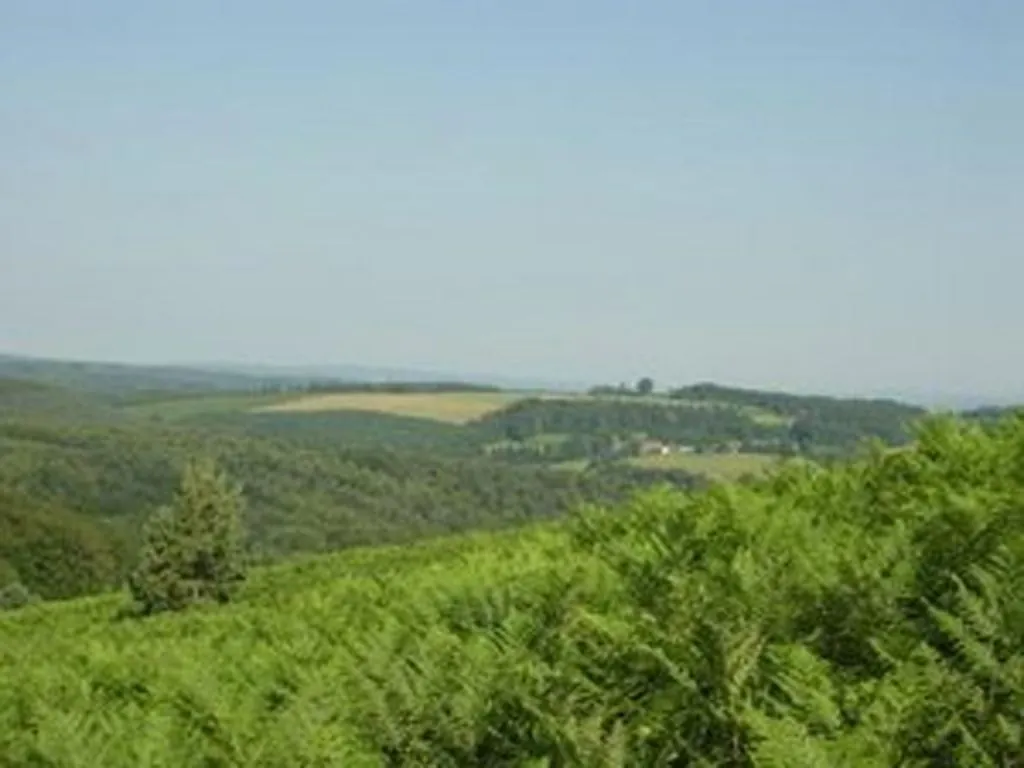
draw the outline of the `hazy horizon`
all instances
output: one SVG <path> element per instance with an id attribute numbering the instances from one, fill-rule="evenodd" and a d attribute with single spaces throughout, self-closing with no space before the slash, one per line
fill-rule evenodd
<path id="1" fill-rule="evenodd" d="M 1024 6 L 1007 0 L 967 2 L 762 3 L 731 12 L 714 3 L 525 2 L 496 8 L 461 2 L 341 4 L 323 2 L 210 4 L 187 0 L 159 10 L 117 0 L 84 4 L 12 0 L 0 14 L 0 354 L 150 364 L 356 365 L 609 384 L 646 375 L 670 384 L 705 381 L 807 392 L 914 392 L 1011 398 L 1024 394 L 1024 322 L 1017 295 L 1024 280 Z"/>
<path id="2" fill-rule="evenodd" d="M 10 353 L 0 349 L 0 359 L 30 360 L 35 362 L 107 365 L 146 368 L 166 368 L 199 371 L 237 373 L 252 376 L 285 376 L 312 377 L 344 381 L 457 382 L 492 385 L 507 389 L 562 391 L 582 392 L 596 386 L 635 386 L 639 378 L 624 377 L 617 380 L 596 380 L 538 377 L 523 373 L 513 373 L 475 369 L 447 370 L 385 366 L 369 366 L 340 362 L 282 364 L 220 360 L 192 361 L 159 361 L 147 363 L 132 363 L 123 360 L 67 357 L 62 358 Z M 689 380 L 655 380 L 656 390 L 663 393 L 680 387 L 709 384 L 735 388 L 848 398 L 890 399 L 931 408 L 973 409 L 979 407 L 1024 406 L 1024 390 L 993 394 L 935 389 L 896 389 L 885 387 L 863 390 L 843 388 L 822 389 L 776 386 L 762 382 L 741 382 L 726 380 L 693 379 Z"/>

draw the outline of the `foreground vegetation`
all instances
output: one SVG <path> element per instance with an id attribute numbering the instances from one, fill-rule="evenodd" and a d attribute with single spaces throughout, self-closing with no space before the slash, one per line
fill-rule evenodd
<path id="1" fill-rule="evenodd" d="M 922 428 L 916 443 L 902 451 L 876 450 L 854 462 L 827 468 L 792 463 L 754 485 L 720 486 L 703 493 L 649 492 L 622 508 L 585 508 L 570 521 L 499 534 L 476 535 L 301 561 L 254 571 L 234 603 L 177 614 L 114 621 L 124 595 L 26 607 L 0 619 L 0 765 L 119 766 L 251 765 L 768 766 L 1017 765 L 1024 750 L 1020 717 L 1024 701 L 1024 419 L 1006 419 L 987 426 L 939 420 Z"/>

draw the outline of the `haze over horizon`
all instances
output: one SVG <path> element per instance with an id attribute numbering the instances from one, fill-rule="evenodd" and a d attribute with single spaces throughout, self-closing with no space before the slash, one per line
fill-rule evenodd
<path id="1" fill-rule="evenodd" d="M 829 4 L 793 0 L 751 4 L 738 12 L 710 2 L 526 2 L 490 7 L 463 2 L 372 3 L 181 2 L 156 9 L 117 0 L 83 3 L 10 0 L 0 13 L 0 353 L 144 363 L 356 364 L 572 381 L 701 381 L 822 392 L 930 392 L 1015 397 L 1024 392 L 1024 324 L 1018 296 L 1024 281 L 1024 6 L 1011 0 Z"/>

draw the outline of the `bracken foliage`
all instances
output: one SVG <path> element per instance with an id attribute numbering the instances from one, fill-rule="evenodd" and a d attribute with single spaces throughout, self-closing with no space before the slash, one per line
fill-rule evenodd
<path id="1" fill-rule="evenodd" d="M 29 607 L 0 617 L 0 765 L 531 766 L 1016 766 L 1024 751 L 1024 420 L 1008 419 L 988 426 L 936 419 L 923 427 L 906 450 L 871 450 L 858 461 L 826 468 L 794 463 L 761 482 L 691 494 L 668 490 L 647 493 L 620 509 L 584 508 L 569 523 L 307 560 L 256 571 L 236 602 L 142 622 L 110 623 L 110 599 Z"/>

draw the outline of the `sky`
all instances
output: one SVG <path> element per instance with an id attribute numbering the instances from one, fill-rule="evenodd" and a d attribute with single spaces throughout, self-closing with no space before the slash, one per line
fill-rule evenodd
<path id="1" fill-rule="evenodd" d="M 132 362 L 350 363 L 604 382 L 630 381 L 647 374 L 664 386 L 698 381 L 825 392 L 1024 393 L 1024 4 L 1014 0 L 760 0 L 756 2 L 584 0 L 310 2 L 1 0 L 0 5 L 0 352 Z"/>

